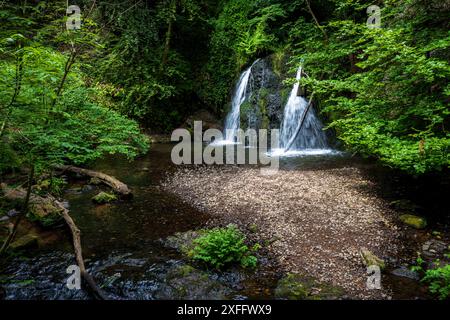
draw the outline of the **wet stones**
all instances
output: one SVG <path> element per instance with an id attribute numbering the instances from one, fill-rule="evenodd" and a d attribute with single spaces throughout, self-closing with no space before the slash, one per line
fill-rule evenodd
<path id="1" fill-rule="evenodd" d="M 435 239 L 431 239 L 431 240 L 425 242 L 422 246 L 422 256 L 427 259 L 432 260 L 432 259 L 436 259 L 443 255 L 448 248 L 446 243 L 440 240 Z"/>
<path id="2" fill-rule="evenodd" d="M 418 273 L 411 270 L 404 266 L 401 267 L 396 269 L 395 269 L 390 273 L 395 276 L 400 277 L 406 278 L 418 281 L 420 280 L 420 277 Z"/>
<path id="3" fill-rule="evenodd" d="M 230 290 L 218 281 L 214 280 L 205 272 L 197 269 L 189 265 L 179 265 L 170 270 L 167 275 L 166 280 L 167 288 L 158 293 L 158 298 L 167 299 L 203 299 L 220 300 L 225 299 L 230 294 Z"/>
<path id="4" fill-rule="evenodd" d="M 14 209 L 11 210 L 7 212 L 7 216 L 11 218 L 17 216 L 18 213 L 19 215 L 19 211 L 18 211 Z"/>

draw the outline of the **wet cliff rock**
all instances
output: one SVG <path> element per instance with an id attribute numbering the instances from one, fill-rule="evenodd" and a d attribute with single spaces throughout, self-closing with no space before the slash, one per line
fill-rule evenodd
<path id="1" fill-rule="evenodd" d="M 249 128 L 256 129 L 269 129 L 280 128 L 281 123 L 283 116 L 283 108 L 287 100 L 290 89 L 290 86 L 284 85 L 283 80 L 292 75 L 288 75 L 285 58 L 280 58 L 275 55 L 272 55 L 259 60 L 253 65 L 246 94 L 246 100 L 241 106 L 240 116 L 241 128 L 245 130 Z"/>

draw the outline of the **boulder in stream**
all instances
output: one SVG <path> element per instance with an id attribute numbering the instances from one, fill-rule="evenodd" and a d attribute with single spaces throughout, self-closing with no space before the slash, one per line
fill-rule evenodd
<path id="1" fill-rule="evenodd" d="M 203 234 L 201 230 L 196 231 L 190 230 L 189 231 L 177 233 L 175 235 L 171 236 L 164 240 L 164 244 L 165 246 L 176 250 L 184 254 L 186 254 L 192 249 L 193 245 L 193 241 Z"/>
<path id="2" fill-rule="evenodd" d="M 35 221 L 44 227 L 54 226 L 62 220 L 60 208 L 56 207 L 52 199 L 38 196 L 38 195 L 33 194 L 30 196 L 29 207 L 27 216 L 30 221 Z M 3 183 L 0 185 L 0 189 L 4 194 L 5 199 L 13 203 L 21 204 L 23 200 L 26 196 L 26 191 L 21 188 L 12 188 Z M 11 215 L 8 213 L 9 217 Z"/>
<path id="3" fill-rule="evenodd" d="M 422 245 L 422 251 L 421 256 L 427 260 L 442 259 L 442 257 L 446 251 L 450 251 L 450 246 L 447 245 L 444 241 L 436 239 L 431 239 L 427 241 Z"/>

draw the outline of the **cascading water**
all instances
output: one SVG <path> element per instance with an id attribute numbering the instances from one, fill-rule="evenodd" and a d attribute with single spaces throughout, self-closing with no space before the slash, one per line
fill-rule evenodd
<path id="1" fill-rule="evenodd" d="M 297 129 L 309 102 L 304 97 L 298 96 L 299 86 L 300 86 L 299 81 L 302 75 L 302 68 L 299 68 L 296 78 L 297 82 L 294 85 L 284 111 L 283 121 L 280 132 L 280 149 L 274 152 L 278 154 L 298 153 L 303 154 L 320 154 L 327 153 L 331 151 L 328 146 L 326 135 L 322 129 L 323 126 L 312 108 L 310 108 L 305 118 L 302 128 L 296 137 L 295 136 Z M 294 142 L 290 140 L 295 139 Z"/>
<path id="2" fill-rule="evenodd" d="M 227 116 L 225 123 L 225 140 L 222 142 L 229 143 L 234 143 L 237 132 L 240 127 L 240 108 L 243 103 L 247 97 L 247 89 L 249 82 L 253 65 L 260 60 L 258 59 L 246 70 L 242 73 L 236 86 L 232 99 L 232 104 L 230 113 Z"/>

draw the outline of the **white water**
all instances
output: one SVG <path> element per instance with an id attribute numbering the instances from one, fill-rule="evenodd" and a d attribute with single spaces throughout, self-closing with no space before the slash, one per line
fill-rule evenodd
<path id="1" fill-rule="evenodd" d="M 279 157 L 296 157 L 311 156 L 332 155 L 337 155 L 341 154 L 341 152 L 336 150 L 330 149 L 315 149 L 295 150 L 291 150 L 287 151 L 284 149 L 278 148 L 276 149 L 272 149 L 270 153 L 267 153 L 268 156 Z"/>
<path id="2" fill-rule="evenodd" d="M 246 70 L 242 73 L 238 82 L 235 89 L 232 99 L 232 104 L 230 113 L 227 116 L 225 123 L 225 140 L 216 143 L 219 144 L 232 144 L 236 143 L 234 138 L 237 136 L 237 132 L 240 127 L 240 108 L 241 106 L 247 98 L 246 94 L 251 72 L 253 65 L 260 59 L 258 59 Z"/>
<path id="3" fill-rule="evenodd" d="M 329 148 L 322 124 L 315 114 L 314 110 L 310 108 L 305 118 L 303 126 L 288 151 L 286 149 L 292 139 L 293 139 L 299 124 L 308 105 L 308 101 L 304 97 L 298 96 L 299 86 L 299 81 L 302 75 L 302 68 L 299 68 L 297 73 L 296 80 L 287 103 L 284 109 L 283 121 L 280 132 L 280 149 L 272 150 L 272 155 L 283 156 L 319 155 L 335 153 L 335 151 Z"/>

